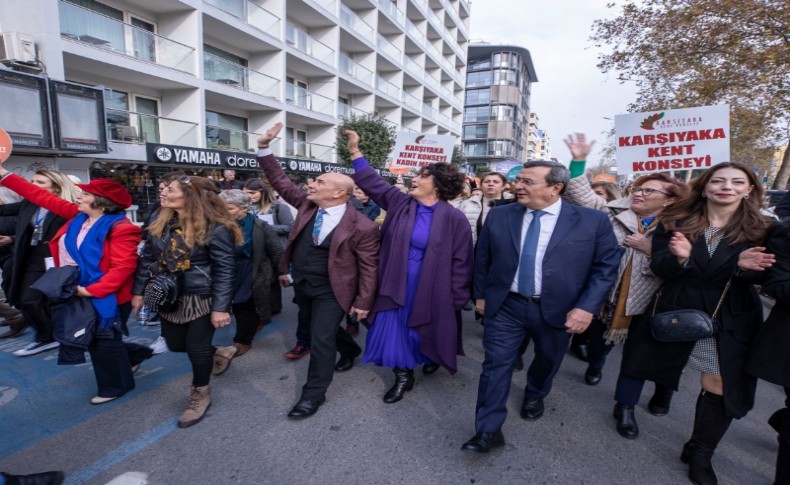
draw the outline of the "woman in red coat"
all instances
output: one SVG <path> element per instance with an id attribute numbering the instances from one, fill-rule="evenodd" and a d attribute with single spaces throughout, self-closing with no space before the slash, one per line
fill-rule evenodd
<path id="1" fill-rule="evenodd" d="M 55 266 L 75 265 L 80 267 L 80 278 L 76 293 L 79 297 L 90 298 L 97 315 L 97 329 L 88 349 L 93 366 L 98 387 L 98 394 L 90 400 L 92 404 L 102 404 L 118 398 L 135 387 L 133 373 L 142 361 L 150 357 L 152 352 L 148 347 L 122 342 L 122 334 L 128 334 L 126 323 L 131 311 L 131 289 L 137 262 L 137 249 L 142 231 L 125 217 L 124 212 L 131 204 L 131 196 L 121 184 L 107 179 L 96 179 L 87 184 L 77 184 L 83 191 L 75 203 L 68 202 L 28 182 L 21 177 L 10 173 L 0 165 L 0 184 L 13 190 L 26 199 L 68 220 L 55 235 L 49 243 Z"/>

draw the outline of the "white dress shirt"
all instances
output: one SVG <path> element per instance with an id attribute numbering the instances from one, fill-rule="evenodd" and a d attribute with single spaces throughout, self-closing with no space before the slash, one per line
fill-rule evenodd
<path id="1" fill-rule="evenodd" d="M 544 214 L 540 218 L 540 233 L 536 251 L 534 283 L 535 296 L 540 296 L 542 287 L 542 264 L 543 258 L 557 222 L 561 209 L 562 202 L 561 199 L 553 204 L 543 209 Z M 519 251 L 519 265 L 510 289 L 513 292 L 518 292 L 518 284 L 521 253 L 528 228 L 533 218 L 533 210 L 526 210 L 522 224 Z"/>
<path id="2" fill-rule="evenodd" d="M 341 204 L 339 205 L 324 209 L 326 212 L 323 217 L 321 228 L 318 239 L 319 246 L 324 240 L 340 222 L 347 208 L 347 204 Z"/>

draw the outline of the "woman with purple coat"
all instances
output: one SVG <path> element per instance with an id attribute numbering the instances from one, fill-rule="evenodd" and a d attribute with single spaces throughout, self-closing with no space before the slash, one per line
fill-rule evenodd
<path id="1" fill-rule="evenodd" d="M 473 263 L 473 248 L 470 226 L 465 216 L 447 202 L 457 196 L 464 188 L 464 176 L 448 163 L 436 163 L 422 168 L 412 181 L 407 195 L 383 181 L 359 151 L 359 134 L 346 129 L 349 150 L 355 170 L 354 181 L 387 215 L 381 227 L 382 238 L 379 269 L 378 293 L 371 312 L 375 314 L 367 338 L 363 362 L 393 368 L 396 383 L 384 394 L 384 403 L 400 402 L 404 393 L 412 389 L 414 382 L 414 367 L 423 363 L 423 373 L 431 374 L 441 366 L 453 374 L 457 370 L 456 355 L 462 355 L 460 311 L 468 299 Z"/>

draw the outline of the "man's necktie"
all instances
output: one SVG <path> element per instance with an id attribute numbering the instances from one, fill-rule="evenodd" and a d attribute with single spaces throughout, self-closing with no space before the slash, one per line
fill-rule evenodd
<path id="1" fill-rule="evenodd" d="M 327 211 L 323 209 L 319 209 L 314 224 L 312 232 L 313 245 L 319 245 L 319 238 L 324 215 Z"/>
<path id="2" fill-rule="evenodd" d="M 537 247 L 541 228 L 540 221 L 540 217 L 546 213 L 540 210 L 532 211 L 533 217 L 526 234 L 523 245 L 519 265 L 518 290 L 520 294 L 528 297 L 535 296 L 535 272 Z"/>

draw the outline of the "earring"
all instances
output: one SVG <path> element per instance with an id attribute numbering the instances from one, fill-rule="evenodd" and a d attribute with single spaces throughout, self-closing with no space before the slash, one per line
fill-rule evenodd
<path id="1" fill-rule="evenodd" d="M 706 198 L 706 194 L 704 193 L 702 193 L 701 196 L 702 198 Z"/>
<path id="2" fill-rule="evenodd" d="M 743 198 L 747 200 L 751 197 L 750 196 L 749 194 L 746 194 Z"/>

